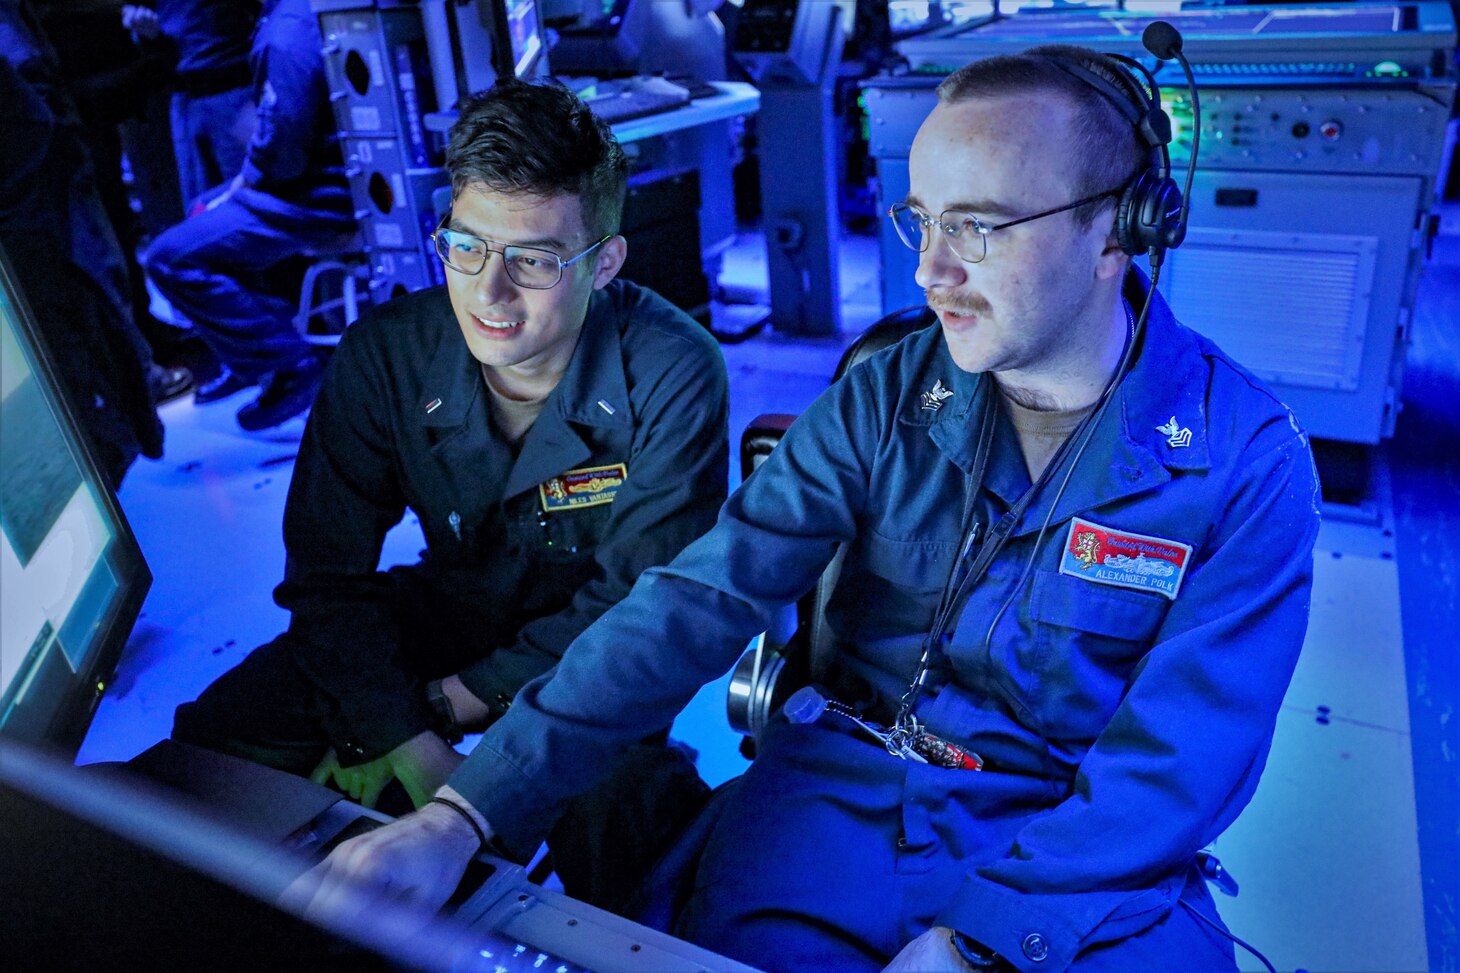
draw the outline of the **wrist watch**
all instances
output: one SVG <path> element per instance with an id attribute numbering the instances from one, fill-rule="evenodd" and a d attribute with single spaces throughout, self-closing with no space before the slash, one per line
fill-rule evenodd
<path id="1" fill-rule="evenodd" d="M 457 721 L 454 709 L 450 700 L 443 690 L 441 680 L 430 680 L 426 686 L 426 699 L 435 722 L 434 730 L 450 745 L 454 746 L 462 740 L 464 735 L 462 728 Z"/>
<path id="2" fill-rule="evenodd" d="M 950 933 L 950 942 L 954 949 L 968 966 L 976 970 L 997 970 L 1005 967 L 999 954 L 961 932 L 953 929 Z"/>

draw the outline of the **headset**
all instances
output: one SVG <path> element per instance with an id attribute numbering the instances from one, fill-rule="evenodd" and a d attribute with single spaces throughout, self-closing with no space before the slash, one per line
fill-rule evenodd
<path id="1" fill-rule="evenodd" d="M 1186 75 L 1194 111 L 1193 142 L 1184 188 L 1179 189 L 1170 174 L 1171 120 L 1161 104 L 1160 90 L 1151 72 L 1136 59 L 1119 54 L 1102 54 L 1079 60 L 1064 56 L 1046 55 L 1054 66 L 1090 86 L 1109 101 L 1133 127 L 1148 150 L 1148 165 L 1128 182 L 1120 195 L 1114 227 L 1117 240 L 1123 251 L 1132 256 L 1148 254 L 1154 267 L 1160 265 L 1167 250 L 1179 246 L 1185 237 L 1188 206 L 1200 135 L 1200 113 L 1195 83 L 1188 61 L 1181 52 L 1182 38 L 1178 31 L 1165 21 L 1154 21 L 1144 30 L 1142 41 L 1147 51 L 1160 60 L 1178 59 Z M 1143 76 L 1144 86 L 1135 74 Z"/>

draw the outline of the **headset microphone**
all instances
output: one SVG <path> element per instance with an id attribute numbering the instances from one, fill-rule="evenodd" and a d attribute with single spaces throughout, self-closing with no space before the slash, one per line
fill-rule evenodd
<path id="1" fill-rule="evenodd" d="M 1182 52 L 1183 40 L 1177 29 L 1167 22 L 1156 20 L 1147 25 L 1142 36 L 1142 43 L 1146 50 L 1161 61 L 1178 60 L 1186 77 L 1192 107 L 1191 146 L 1186 176 L 1181 196 L 1180 214 L 1174 222 L 1168 222 L 1164 229 L 1163 238 L 1164 245 L 1151 249 L 1152 264 L 1160 265 L 1166 248 L 1178 246 L 1184 239 L 1192 184 L 1198 155 L 1201 124 L 1199 98 L 1190 63 Z"/>
<path id="2" fill-rule="evenodd" d="M 1183 49 L 1183 40 L 1179 32 L 1170 23 L 1163 21 L 1153 21 L 1144 30 L 1142 38 L 1143 45 L 1153 55 L 1163 61 L 1177 57 Z"/>

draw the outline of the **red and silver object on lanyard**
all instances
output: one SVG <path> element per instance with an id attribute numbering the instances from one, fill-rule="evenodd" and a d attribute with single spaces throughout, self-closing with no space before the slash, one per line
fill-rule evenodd
<path id="1" fill-rule="evenodd" d="M 890 731 L 878 724 L 862 719 L 852 708 L 834 700 L 829 700 L 812 687 L 803 687 L 791 696 L 783 706 L 783 712 L 791 723 L 811 724 L 828 712 L 849 720 L 873 737 L 890 753 L 901 758 L 950 769 L 983 770 L 983 759 L 975 752 L 923 730 L 914 717 L 909 729 Z"/>

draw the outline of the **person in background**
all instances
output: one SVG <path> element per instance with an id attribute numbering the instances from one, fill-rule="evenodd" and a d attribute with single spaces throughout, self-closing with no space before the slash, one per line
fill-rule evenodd
<path id="1" fill-rule="evenodd" d="M 167 126 L 170 133 L 176 216 L 160 224 L 151 219 L 150 240 L 188 214 L 203 211 L 203 195 L 241 172 L 256 121 L 249 53 L 260 10 L 256 0 L 157 0 L 150 6 L 123 4 L 119 21 L 145 56 L 165 55 L 174 66 L 168 81 Z M 198 382 L 194 397 L 195 404 L 207 404 L 239 391 L 236 383 L 189 321 L 179 318 L 170 323 L 183 328 L 164 327 L 191 367 Z M 161 155 L 149 147 L 144 157 L 132 156 L 134 175 L 149 162 L 160 168 Z"/>
<path id="2" fill-rule="evenodd" d="M 177 353 L 176 332 L 152 317 L 145 280 L 137 259 L 143 234 L 142 224 L 124 180 L 123 167 L 130 161 L 134 186 L 147 181 L 135 158 L 124 162 L 121 126 L 145 118 L 154 92 L 164 88 L 171 71 L 171 51 L 138 51 L 112 10 L 75 0 L 42 0 L 34 3 L 80 122 L 80 130 L 91 164 L 91 171 L 107 217 L 120 246 L 131 319 L 147 346 L 142 355 L 148 360 L 148 381 L 155 401 L 161 404 L 192 389 L 192 376 Z M 169 213 L 163 216 L 175 221 L 176 214 Z"/>
<path id="3" fill-rule="evenodd" d="M 240 408 L 236 418 L 244 430 L 257 431 L 277 426 L 309 408 L 325 370 L 322 358 L 294 327 L 298 295 L 291 267 L 314 254 L 335 250 L 353 240 L 356 228 L 328 96 L 316 20 L 307 0 L 270 0 L 264 6 L 250 54 L 257 122 L 240 170 L 228 182 L 206 194 L 201 211 L 160 235 L 143 254 L 142 265 L 159 292 L 197 329 L 224 367 L 217 383 L 205 390 L 204 401 L 221 399 L 250 386 L 262 385 L 257 397 Z"/>
<path id="4" fill-rule="evenodd" d="M 155 460 L 163 455 L 163 427 L 157 415 L 149 374 L 154 368 L 150 347 L 132 318 L 125 258 L 102 203 L 82 124 L 56 56 L 29 2 L 0 4 L 0 242 L 54 357 L 64 392 L 92 446 L 105 481 L 116 489 L 139 453 Z"/>
<path id="5" fill-rule="evenodd" d="M 164 42 L 175 50 L 171 115 L 174 150 L 184 211 L 188 211 L 201 195 L 242 171 L 255 120 L 254 94 L 249 60 L 250 42 L 259 17 L 259 4 L 253 0 L 156 0 L 154 6 L 124 4 L 120 23 L 141 42 Z"/>

